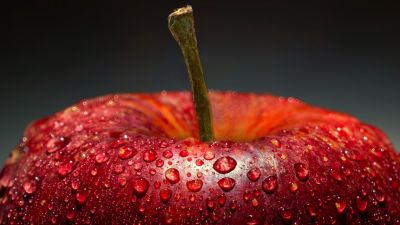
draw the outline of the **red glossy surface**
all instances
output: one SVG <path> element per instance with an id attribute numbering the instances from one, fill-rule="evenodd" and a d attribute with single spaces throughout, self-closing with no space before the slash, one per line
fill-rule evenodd
<path id="1" fill-rule="evenodd" d="M 239 94 L 228 92 L 213 92 L 210 96 L 213 109 L 215 135 L 219 141 L 209 144 L 196 141 L 196 125 L 190 92 L 155 94 L 131 94 L 107 96 L 81 102 L 59 113 L 31 124 L 26 130 L 24 139 L 11 155 L 0 175 L 0 220 L 2 224 L 124 224 L 291 224 L 400 224 L 400 159 L 385 135 L 379 130 L 346 115 L 309 106 L 296 100 L 280 98 L 267 95 Z"/>

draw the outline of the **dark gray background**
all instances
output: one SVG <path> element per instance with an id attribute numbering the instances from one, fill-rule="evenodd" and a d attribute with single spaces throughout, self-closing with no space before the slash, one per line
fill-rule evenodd
<path id="1" fill-rule="evenodd" d="M 388 3 L 330 3 L 318 1 L 298 1 L 289 3 L 284 1 L 162 1 L 130 2 L 64 1 L 39 0 L 30 2 L 14 1 L 16 5 L 0 7 L 6 17 L 2 20 L 1 33 L 0 99 L 0 162 L 4 160 L 9 151 L 20 139 L 25 126 L 31 121 L 53 113 L 81 99 L 116 92 L 153 92 L 161 90 L 189 89 L 184 63 L 178 48 L 168 32 L 166 18 L 171 9 L 190 3 L 194 6 L 200 51 L 209 88 L 257 92 L 269 92 L 279 95 L 296 97 L 313 104 L 353 114 L 362 120 L 382 128 L 398 148 L 400 147 L 400 107 L 399 103 L 400 95 L 400 54 L 399 9 Z"/>

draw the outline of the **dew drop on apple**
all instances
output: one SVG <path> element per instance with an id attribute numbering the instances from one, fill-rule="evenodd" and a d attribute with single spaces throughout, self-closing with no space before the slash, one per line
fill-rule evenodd
<path id="1" fill-rule="evenodd" d="M 134 164 L 134 168 L 136 171 L 140 171 L 143 167 L 143 164 L 138 162 Z"/>
<path id="2" fill-rule="evenodd" d="M 73 163 L 72 162 L 68 162 L 66 163 L 65 163 L 59 166 L 58 171 L 57 171 L 59 176 L 62 178 L 67 176 L 70 172 L 72 172 L 73 167 Z"/>
<path id="3" fill-rule="evenodd" d="M 160 159 L 158 159 L 155 164 L 157 168 L 158 167 L 162 167 L 164 164 L 164 160 Z"/>
<path id="4" fill-rule="evenodd" d="M 161 186 L 161 182 L 157 181 L 154 182 L 154 187 L 155 189 L 159 189 Z"/>
<path id="5" fill-rule="evenodd" d="M 69 211 L 68 209 L 66 214 L 67 220 L 72 221 L 74 219 L 75 215 L 75 211 L 71 209 Z"/>
<path id="6" fill-rule="evenodd" d="M 214 159 L 215 155 L 213 151 L 211 150 L 207 150 L 204 154 L 204 159 L 209 160 L 210 160 Z"/>
<path id="7" fill-rule="evenodd" d="M 190 154 L 189 153 L 187 150 L 184 150 L 180 151 L 179 155 L 182 157 L 186 157 Z"/>
<path id="8" fill-rule="evenodd" d="M 236 184 L 236 181 L 232 178 L 227 177 L 220 179 L 218 182 L 219 187 L 224 191 L 227 192 L 232 190 Z"/>
<path id="9" fill-rule="evenodd" d="M 48 141 L 46 145 L 48 154 L 49 153 L 52 153 L 60 149 L 65 147 L 70 141 L 70 139 L 66 137 L 60 137 L 58 138 L 53 138 Z"/>
<path id="10" fill-rule="evenodd" d="M 173 152 L 169 150 L 165 150 L 163 153 L 163 157 L 167 158 L 168 159 L 173 157 Z"/>
<path id="11" fill-rule="evenodd" d="M 250 191 L 246 190 L 243 194 L 243 199 L 245 202 L 249 202 L 252 196 L 252 193 Z"/>
<path id="12" fill-rule="evenodd" d="M 135 149 L 131 146 L 124 146 L 120 148 L 119 147 L 118 154 L 119 158 L 124 159 L 128 159 L 132 157 L 137 154 L 137 150 Z"/>
<path id="13" fill-rule="evenodd" d="M 186 184 L 189 191 L 193 192 L 197 192 L 201 190 L 203 185 L 203 184 L 202 180 L 197 179 L 195 180 L 186 181 L 188 182 Z"/>
<path id="14" fill-rule="evenodd" d="M 247 225 L 259 225 L 260 223 L 259 219 L 258 219 L 253 215 L 251 214 L 247 216 L 245 223 Z"/>
<path id="15" fill-rule="evenodd" d="M 232 211 L 236 211 L 238 206 L 238 204 L 236 200 L 232 200 L 229 205 L 230 210 Z"/>
<path id="16" fill-rule="evenodd" d="M 100 164 L 108 161 L 110 157 L 110 155 L 108 153 L 104 152 L 100 153 L 95 156 L 95 161 Z"/>
<path id="17" fill-rule="evenodd" d="M 180 178 L 180 174 L 178 170 L 174 168 L 169 168 L 171 169 L 166 170 L 165 175 L 166 179 L 171 183 L 174 184 L 178 182 L 179 182 Z"/>
<path id="18" fill-rule="evenodd" d="M 303 181 L 307 179 L 309 175 L 309 171 L 307 167 L 306 168 L 305 164 L 301 163 L 296 163 L 295 162 L 294 167 L 296 173 L 296 177 L 297 176 L 299 180 L 303 180 Z"/>
<path id="19" fill-rule="evenodd" d="M 223 157 L 222 157 L 216 160 L 213 166 L 213 167 L 218 173 L 225 174 L 230 172 L 235 169 L 235 168 L 237 164 L 236 160 L 231 157 L 227 156 Z"/>
<path id="20" fill-rule="evenodd" d="M 89 192 L 84 190 L 80 191 L 76 194 L 76 199 L 78 203 L 78 204 L 83 205 L 86 201 L 89 195 Z"/>
<path id="21" fill-rule="evenodd" d="M 192 203 L 194 203 L 196 199 L 196 195 L 192 194 L 189 196 L 189 201 Z"/>
<path id="22" fill-rule="evenodd" d="M 247 176 L 249 180 L 254 182 L 258 180 L 260 178 L 261 174 L 261 170 L 258 168 L 254 168 L 250 170 L 249 170 L 247 174 Z"/>
<path id="23" fill-rule="evenodd" d="M 266 193 L 270 194 L 274 192 L 277 188 L 278 187 L 278 183 L 277 176 L 276 175 L 272 175 L 268 177 L 262 182 L 262 188 Z"/>
<path id="24" fill-rule="evenodd" d="M 287 222 L 291 221 L 293 216 L 291 211 L 288 209 L 283 209 L 280 214 L 281 217 L 283 221 Z"/>
<path id="25" fill-rule="evenodd" d="M 97 168 L 93 168 L 90 172 L 92 176 L 96 176 L 97 174 Z"/>
<path id="26" fill-rule="evenodd" d="M 164 141 L 161 141 L 159 145 L 160 148 L 165 148 L 169 147 L 169 146 L 168 142 Z"/>
<path id="27" fill-rule="evenodd" d="M 166 188 L 162 189 L 161 189 L 159 193 L 160 198 L 162 202 L 167 203 L 170 199 L 172 195 L 172 191 L 170 189 Z"/>
<path id="28" fill-rule="evenodd" d="M 337 181 L 342 181 L 342 178 L 340 174 L 337 170 L 331 169 L 329 170 L 330 172 L 331 177 L 332 177 Z"/>
<path id="29" fill-rule="evenodd" d="M 123 165 L 121 164 L 116 164 L 114 167 L 114 172 L 117 174 L 121 174 L 124 170 L 125 169 Z"/>
<path id="30" fill-rule="evenodd" d="M 358 196 L 356 198 L 356 205 L 359 212 L 363 213 L 367 208 L 368 204 L 367 200 L 362 197 Z"/>
<path id="31" fill-rule="evenodd" d="M 206 204 L 207 208 L 211 210 L 214 209 L 215 205 L 215 203 L 212 199 L 208 198 L 206 200 Z"/>
<path id="32" fill-rule="evenodd" d="M 373 194 L 375 199 L 379 202 L 384 202 L 385 200 L 385 196 L 383 192 L 379 190 L 373 190 Z"/>
<path id="33" fill-rule="evenodd" d="M 258 207 L 259 205 L 259 200 L 257 198 L 253 198 L 251 201 L 251 205 L 254 207 Z"/>
<path id="34" fill-rule="evenodd" d="M 72 181 L 71 184 L 71 188 L 74 190 L 78 190 L 80 186 L 78 182 L 76 181 Z"/>
<path id="35" fill-rule="evenodd" d="M 289 182 L 289 191 L 293 193 L 297 191 L 298 189 L 298 184 L 295 182 Z"/>
<path id="36" fill-rule="evenodd" d="M 226 201 L 226 196 L 223 194 L 222 194 L 218 196 L 217 200 L 218 204 L 222 207 L 225 205 Z"/>
<path id="37" fill-rule="evenodd" d="M 338 214 L 342 214 L 344 210 L 345 210 L 347 205 L 347 201 L 343 199 L 340 198 L 339 197 L 335 203 L 336 210 Z"/>
<path id="38" fill-rule="evenodd" d="M 133 181 L 133 189 L 134 193 L 138 196 L 142 196 L 143 195 L 147 192 L 149 187 L 149 183 L 146 179 L 142 178 L 138 178 Z"/>
<path id="39" fill-rule="evenodd" d="M 30 195 L 36 192 L 37 188 L 36 182 L 34 181 L 25 181 L 23 184 L 23 188 L 26 193 Z"/>
<path id="40" fill-rule="evenodd" d="M 146 162 L 151 162 L 155 160 L 156 160 L 157 156 L 156 152 L 152 150 L 145 150 L 147 151 L 143 152 L 143 160 Z"/>
<path id="41" fill-rule="evenodd" d="M 203 160 L 199 159 L 198 158 L 195 162 L 196 165 L 198 166 L 202 166 L 204 164 Z"/>
<path id="42" fill-rule="evenodd" d="M 121 186 L 119 187 L 124 187 L 127 183 L 127 179 L 125 177 L 121 177 L 119 178 L 118 179 L 118 184 Z"/>
<path id="43" fill-rule="evenodd" d="M 317 215 L 316 208 L 310 204 L 308 203 L 306 204 L 307 208 L 307 211 L 310 216 L 310 217 L 315 218 Z"/>

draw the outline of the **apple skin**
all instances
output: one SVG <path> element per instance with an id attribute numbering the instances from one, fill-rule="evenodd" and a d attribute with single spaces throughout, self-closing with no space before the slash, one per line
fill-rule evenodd
<path id="1" fill-rule="evenodd" d="M 129 94 L 111 95 L 83 101 L 51 116 L 40 120 L 29 125 L 20 144 L 13 150 L 0 175 L 0 224 L 232 224 L 400 224 L 400 158 L 383 132 L 348 115 L 310 106 L 292 98 L 230 92 L 209 92 L 213 113 L 213 123 L 216 139 L 230 141 L 216 141 L 210 144 L 198 142 L 196 120 L 190 92 L 163 92 L 154 94 Z"/>

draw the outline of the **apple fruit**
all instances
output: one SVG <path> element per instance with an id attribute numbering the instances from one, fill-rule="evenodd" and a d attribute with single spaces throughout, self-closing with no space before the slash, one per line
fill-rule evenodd
<path id="1" fill-rule="evenodd" d="M 204 83 L 194 35 L 191 7 L 184 7 L 170 15 L 170 29 L 181 47 L 185 57 L 192 83 L 193 102 L 191 92 L 171 92 L 109 95 L 82 101 L 55 114 L 30 124 L 25 131 L 23 139 L 11 153 L 0 175 L 0 224 L 400 224 L 400 157 L 383 132 L 346 114 L 311 106 L 293 98 L 276 97 L 268 94 L 260 94 L 212 91 L 208 93 Z"/>

